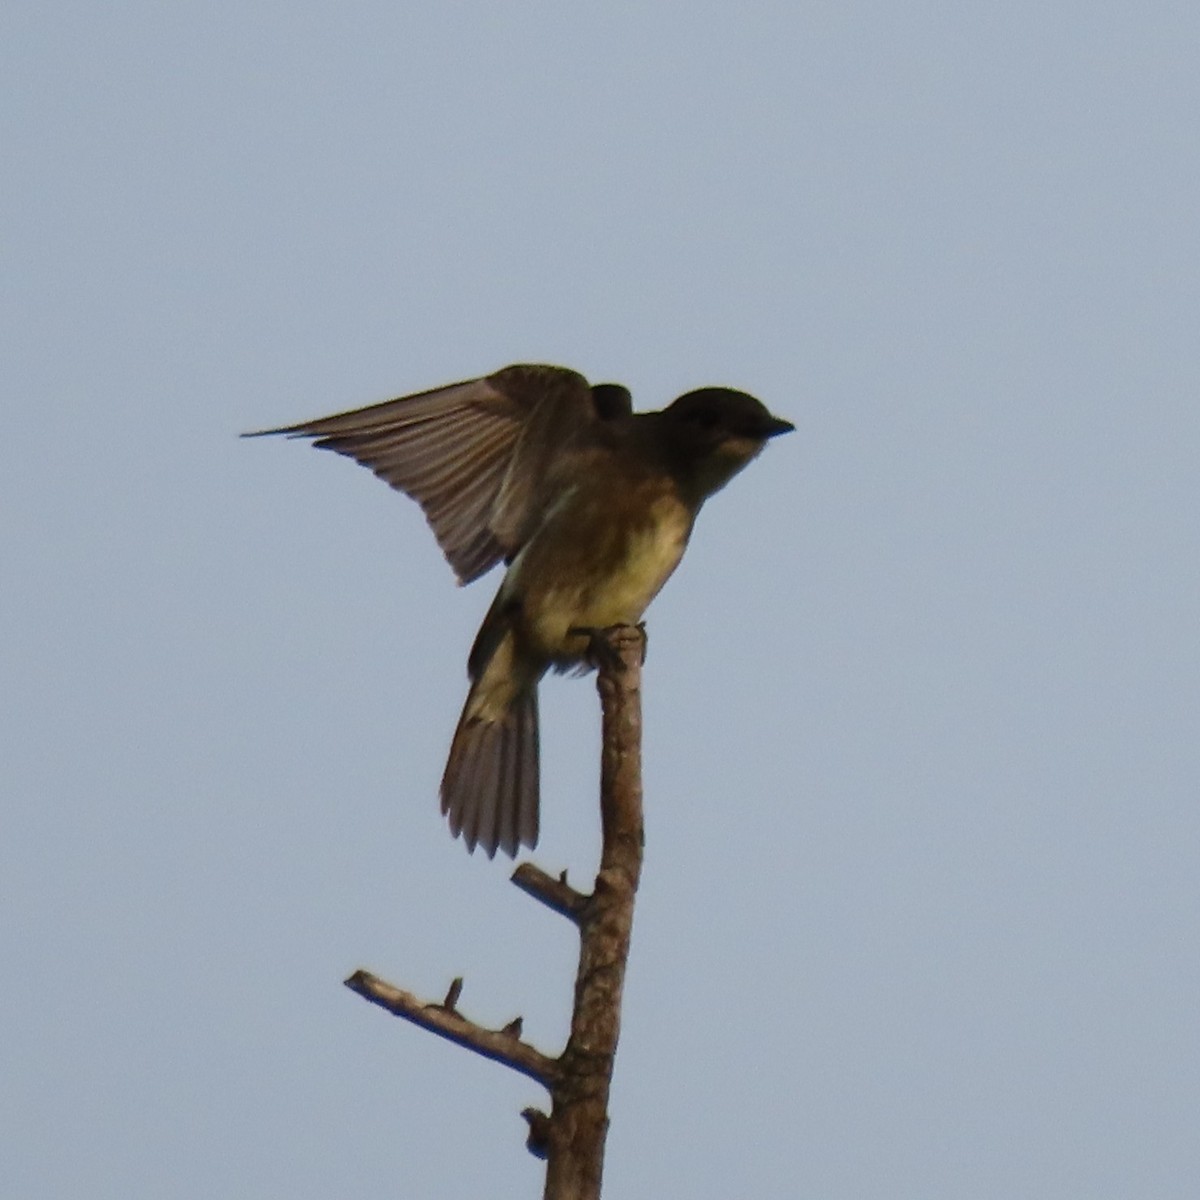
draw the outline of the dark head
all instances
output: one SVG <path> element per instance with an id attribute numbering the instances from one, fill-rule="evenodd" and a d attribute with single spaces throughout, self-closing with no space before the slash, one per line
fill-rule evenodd
<path id="1" fill-rule="evenodd" d="M 677 399 L 661 413 L 671 443 L 676 447 L 684 461 L 691 466 L 702 495 L 707 496 L 718 490 L 759 453 L 769 439 L 795 429 L 790 422 L 773 416 L 761 402 L 747 393 L 725 387 L 709 387 L 690 392 Z"/>

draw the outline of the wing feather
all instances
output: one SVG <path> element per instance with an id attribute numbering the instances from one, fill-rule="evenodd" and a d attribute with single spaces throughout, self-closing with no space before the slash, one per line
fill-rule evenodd
<path id="1" fill-rule="evenodd" d="M 486 377 L 263 433 L 313 438 L 315 446 L 350 457 L 420 504 L 440 546 L 462 584 L 470 582 L 519 549 L 541 507 L 542 488 L 555 455 L 585 435 L 597 418 L 589 384 L 576 372 L 553 366 L 517 365 Z"/>

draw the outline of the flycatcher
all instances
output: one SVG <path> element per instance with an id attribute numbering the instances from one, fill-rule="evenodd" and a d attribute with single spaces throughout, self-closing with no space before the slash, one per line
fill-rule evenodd
<path id="1" fill-rule="evenodd" d="M 520 845 L 535 846 L 539 830 L 538 683 L 547 670 L 587 669 L 588 630 L 636 623 L 679 563 L 701 505 L 761 452 L 768 439 L 794 429 L 745 392 L 717 386 L 687 393 L 661 411 L 633 413 L 629 390 L 614 384 L 591 385 L 573 370 L 549 365 L 515 365 L 478 379 L 263 433 L 315 438 L 315 446 L 349 456 L 419 503 L 461 585 L 472 582 L 502 559 L 508 568 L 468 657 L 470 687 L 441 784 L 441 809 L 468 847 L 515 856 Z"/>

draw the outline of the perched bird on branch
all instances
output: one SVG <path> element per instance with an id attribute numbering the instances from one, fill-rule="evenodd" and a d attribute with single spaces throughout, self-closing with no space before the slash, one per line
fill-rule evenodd
<path id="1" fill-rule="evenodd" d="M 315 446 L 351 457 L 418 502 L 460 583 L 470 583 L 502 560 L 508 568 L 468 657 L 470 686 L 441 785 L 441 804 L 454 835 L 492 855 L 536 844 L 539 824 L 538 683 L 547 670 L 586 669 L 590 631 L 637 621 L 679 563 L 701 504 L 758 455 L 770 438 L 794 429 L 745 392 L 717 386 L 687 393 L 659 412 L 633 413 L 629 390 L 614 384 L 591 385 L 573 370 L 547 365 L 515 365 L 478 379 L 263 433 L 315 438 Z"/>

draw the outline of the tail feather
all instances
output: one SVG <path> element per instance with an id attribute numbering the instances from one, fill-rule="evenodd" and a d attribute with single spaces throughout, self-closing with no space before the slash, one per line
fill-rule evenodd
<path id="1" fill-rule="evenodd" d="M 462 836 L 470 852 L 478 845 L 492 858 L 498 848 L 513 858 L 522 844 L 532 847 L 537 843 L 539 795 L 537 690 L 535 686 L 519 693 L 498 721 L 471 714 L 470 696 L 456 731 L 441 787 L 441 806 L 454 836 Z"/>
<path id="2" fill-rule="evenodd" d="M 539 833 L 540 754 L 539 737 L 539 725 L 536 688 L 530 690 L 527 699 L 528 713 L 524 723 L 525 735 L 519 742 L 523 763 L 520 778 L 522 782 L 514 809 L 516 828 L 516 845 L 524 844 L 531 848 L 537 844 Z M 517 851 L 514 845 L 513 857 Z"/>

